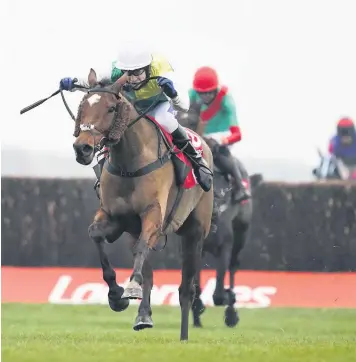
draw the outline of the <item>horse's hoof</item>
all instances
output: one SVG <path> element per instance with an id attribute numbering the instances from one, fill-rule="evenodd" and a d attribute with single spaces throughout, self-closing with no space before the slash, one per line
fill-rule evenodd
<path id="1" fill-rule="evenodd" d="M 131 280 L 128 285 L 125 289 L 123 294 L 121 298 L 128 299 L 142 299 L 142 288 L 135 280 Z"/>
<path id="2" fill-rule="evenodd" d="M 193 325 L 193 327 L 198 328 L 202 328 L 202 324 L 200 320 L 194 320 Z"/>
<path id="3" fill-rule="evenodd" d="M 234 327 L 238 324 L 239 320 L 239 318 L 237 310 L 232 306 L 228 306 L 225 310 L 225 316 L 224 321 L 226 326 L 231 328 Z"/>
<path id="4" fill-rule="evenodd" d="M 147 315 L 148 316 L 142 316 L 138 315 L 136 318 L 133 328 L 135 331 L 139 331 L 148 328 L 153 328 L 153 322 L 151 317 Z"/>
<path id="5" fill-rule="evenodd" d="M 221 295 L 215 295 L 214 293 L 213 297 L 213 301 L 215 306 L 221 306 L 226 305 L 226 299 L 225 295 L 219 296 Z"/>
<path id="6" fill-rule="evenodd" d="M 109 305 L 112 310 L 116 312 L 121 312 L 125 310 L 129 305 L 129 300 L 127 299 L 122 299 L 122 295 L 124 291 L 123 287 L 117 286 L 116 290 L 112 291 L 109 291 L 108 295 L 108 299 Z"/>

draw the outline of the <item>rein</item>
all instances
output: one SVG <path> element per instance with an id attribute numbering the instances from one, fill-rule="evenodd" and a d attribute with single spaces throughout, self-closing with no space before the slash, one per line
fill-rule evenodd
<path id="1" fill-rule="evenodd" d="M 62 87 L 48 97 L 40 100 L 20 110 L 20 114 L 23 114 L 33 109 L 42 104 L 46 101 L 60 93 L 62 100 L 67 111 L 72 119 L 76 122 L 76 118 L 72 112 L 65 98 Z M 99 92 L 111 93 L 119 100 L 119 95 L 108 87 L 104 88 L 89 88 L 75 84 L 74 88 L 88 93 Z M 155 102 L 154 103 L 147 108 L 147 109 L 127 126 L 130 127 L 143 117 L 148 112 L 159 102 Z M 139 84 L 155 79 L 160 78 L 157 76 L 153 76 L 146 79 Z M 157 96 L 157 100 L 162 95 L 163 91 L 161 91 Z M 73 84 L 79 80 L 77 78 L 73 78 Z"/>
<path id="2" fill-rule="evenodd" d="M 159 138 L 159 143 L 158 160 L 134 172 L 127 172 L 114 166 L 109 163 L 110 171 L 111 172 L 122 177 L 136 177 L 144 175 L 152 171 L 158 167 L 160 167 L 169 160 L 173 150 L 165 138 L 160 128 L 150 119 L 145 115 L 159 103 L 159 99 L 163 93 L 163 89 L 154 99 L 153 103 L 142 112 L 139 112 L 133 104 L 138 114 L 138 115 L 134 120 L 130 122 L 127 128 L 131 127 L 140 120 L 144 118 L 150 122 L 156 127 Z M 46 101 L 60 93 L 64 105 L 71 118 L 76 122 L 76 118 L 70 108 L 65 98 L 62 88 L 60 88 L 48 97 L 40 100 L 24 108 L 20 111 L 20 115 L 33 109 L 42 104 Z M 118 99 L 120 98 L 119 94 L 112 90 L 111 86 L 103 88 L 99 87 L 93 88 L 89 88 L 79 85 L 74 85 L 74 89 L 89 93 L 96 93 L 100 92 L 113 94 Z M 111 142 L 107 137 L 103 136 L 98 145 L 95 145 L 94 153 L 100 151 L 106 145 L 110 145 L 115 144 L 115 142 Z M 160 153 L 160 148 L 162 139 L 163 139 L 169 151 L 162 157 Z M 83 124 L 80 128 L 81 131 L 87 131 L 91 132 L 96 127 L 90 124 L 85 125 Z M 151 80 L 159 78 L 158 76 L 153 76 L 144 80 L 138 84 L 139 86 Z M 116 109 L 112 127 L 117 120 L 118 109 Z M 76 83 L 78 79 L 74 78 L 72 83 Z M 124 87 L 129 88 L 130 84 L 125 84 Z M 96 130 L 100 133 L 104 133 L 99 130 Z"/>

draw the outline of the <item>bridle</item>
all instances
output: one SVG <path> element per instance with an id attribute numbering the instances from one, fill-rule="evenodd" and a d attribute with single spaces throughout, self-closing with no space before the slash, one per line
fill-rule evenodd
<path id="1" fill-rule="evenodd" d="M 111 146 L 116 144 L 118 140 L 111 139 L 103 134 L 109 134 L 115 126 L 118 120 L 119 112 L 121 103 L 117 103 L 114 110 L 114 114 L 112 122 L 108 130 L 103 131 L 94 125 L 90 123 L 83 124 L 79 124 L 80 132 L 89 132 L 93 138 L 94 149 L 94 153 L 98 152 L 105 146 Z M 100 87 L 88 88 L 81 86 L 75 86 L 80 90 L 84 91 L 88 93 L 108 93 L 114 95 L 117 100 L 121 99 L 120 95 L 112 89 L 112 86 L 106 87 Z M 146 108 L 143 112 L 139 112 L 136 108 L 134 103 L 134 106 L 138 114 L 138 115 L 135 119 L 128 124 L 127 128 L 131 127 L 137 122 L 141 119 L 152 109 L 158 104 L 160 98 L 163 93 L 162 89 L 156 96 L 154 100 L 150 106 Z M 68 112 L 71 117 L 75 122 L 79 121 L 73 114 L 65 99 L 64 95 L 61 89 L 61 94 L 63 102 Z M 94 131 L 95 131 L 103 135 L 101 139 L 98 144 L 95 144 L 95 136 Z M 157 75 L 141 81 L 145 83 L 153 79 L 158 79 Z M 80 112 L 77 116 L 80 117 Z M 129 85 L 126 84 L 127 89 Z M 99 153 L 98 157 L 101 155 Z"/>
<path id="2" fill-rule="evenodd" d="M 113 111 L 113 118 L 110 127 L 106 130 L 102 130 L 93 124 L 87 123 L 79 124 L 79 133 L 75 135 L 78 137 L 81 132 L 89 132 L 93 139 L 94 153 L 98 152 L 105 146 L 110 146 L 115 144 L 119 141 L 111 139 L 106 135 L 110 135 L 111 131 L 115 126 L 118 119 L 120 107 L 120 103 L 117 103 Z M 100 88 L 96 88 L 86 89 L 88 94 L 93 93 L 100 93 L 98 92 L 114 94 L 116 100 L 120 100 L 120 95 L 108 87 L 104 88 Z M 95 131 L 103 136 L 102 137 L 97 145 L 95 142 Z M 81 114 L 79 110 L 77 118 L 74 118 L 75 122 L 79 122 Z M 72 117 L 72 113 L 69 108 L 66 107 L 68 112 Z M 64 104 L 66 105 L 65 99 L 63 97 Z"/>

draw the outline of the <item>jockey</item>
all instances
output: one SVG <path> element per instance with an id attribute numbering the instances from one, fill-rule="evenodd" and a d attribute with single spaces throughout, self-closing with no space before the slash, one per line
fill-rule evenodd
<path id="1" fill-rule="evenodd" d="M 355 125 L 353 121 L 349 118 L 345 117 L 340 119 L 337 124 L 337 130 L 336 134 L 331 139 L 329 143 L 329 153 L 333 155 L 337 158 L 339 158 L 347 164 L 356 165 L 356 134 Z"/>
<path id="2" fill-rule="evenodd" d="M 133 104 L 138 111 L 142 112 L 155 102 L 161 89 L 165 92 L 160 96 L 158 104 L 146 114 L 153 117 L 165 130 L 171 134 L 173 143 L 180 149 L 184 148 L 184 152 L 193 159 L 192 165 L 194 169 L 197 180 L 204 191 L 209 191 L 212 184 L 212 179 L 211 172 L 201 154 L 195 150 L 185 129 L 178 122 L 176 118 L 176 109 L 186 112 L 189 108 L 189 98 L 187 93 L 178 90 L 177 84 L 174 80 L 174 70 L 170 64 L 165 58 L 152 54 L 150 50 L 141 43 L 132 42 L 128 42 L 120 47 L 116 60 L 110 66 L 109 62 L 106 69 L 99 70 L 98 83 L 101 80 L 108 80 L 112 83 L 116 82 L 123 74 L 127 73 L 128 79 L 127 84 L 122 88 L 122 92 L 127 99 Z M 61 89 L 70 91 L 75 90 L 75 85 L 72 78 L 61 78 L 60 85 Z M 89 87 L 85 78 L 78 80 L 79 85 Z M 147 81 L 150 76 L 158 76 L 159 78 Z M 206 169 L 205 173 L 202 169 Z M 98 178 L 100 179 L 100 172 Z"/>
<path id="3" fill-rule="evenodd" d="M 189 91 L 191 107 L 193 110 L 200 106 L 200 118 L 204 127 L 203 136 L 207 138 L 214 138 L 220 145 L 214 154 L 214 161 L 219 168 L 233 176 L 235 180 L 235 191 L 233 195 L 233 200 L 238 203 L 251 197 L 249 190 L 245 188 L 242 182 L 242 175 L 229 149 L 229 146 L 241 140 L 241 132 L 238 123 L 234 101 L 226 86 L 219 86 L 218 75 L 214 69 L 205 66 L 198 69 L 195 74 L 193 82 L 193 88 Z"/>

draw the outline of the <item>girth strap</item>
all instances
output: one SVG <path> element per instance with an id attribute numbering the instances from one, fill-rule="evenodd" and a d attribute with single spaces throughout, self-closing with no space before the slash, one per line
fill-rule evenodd
<path id="1" fill-rule="evenodd" d="M 171 159 L 171 155 L 172 155 L 171 151 L 167 151 L 163 156 L 163 157 L 157 159 L 153 162 L 135 171 L 131 172 L 127 171 L 123 169 L 119 166 L 115 166 L 109 162 L 109 160 L 106 161 L 104 166 L 107 170 L 110 173 L 117 176 L 123 177 L 127 177 L 131 178 L 143 176 L 155 170 L 160 168 L 167 162 Z"/>

